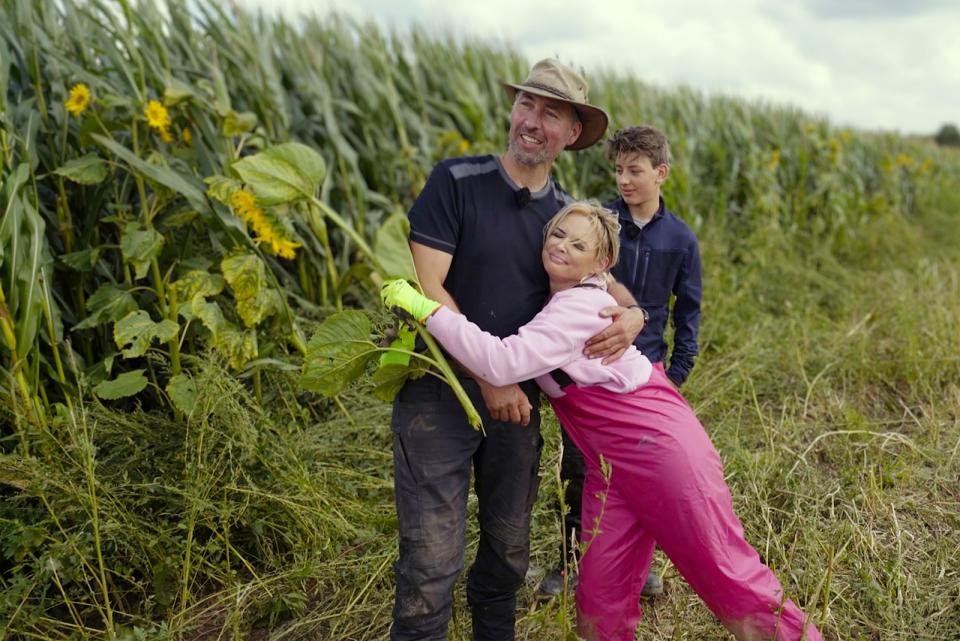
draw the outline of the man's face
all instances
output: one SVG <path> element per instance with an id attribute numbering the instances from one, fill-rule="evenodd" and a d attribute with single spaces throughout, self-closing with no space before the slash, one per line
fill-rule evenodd
<path id="1" fill-rule="evenodd" d="M 573 143 L 579 136 L 582 126 L 572 106 L 561 101 L 523 92 L 518 92 L 510 113 L 509 151 L 522 165 L 533 166 L 552 163 L 566 146 Z"/>

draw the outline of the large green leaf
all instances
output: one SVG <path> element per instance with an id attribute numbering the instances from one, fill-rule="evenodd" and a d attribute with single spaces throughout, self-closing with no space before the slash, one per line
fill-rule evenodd
<path id="1" fill-rule="evenodd" d="M 12 186 L 4 190 L 11 196 L 0 217 L 0 272 L 8 279 L 6 297 L 7 311 L 13 318 L 17 344 L 25 350 L 32 345 L 38 335 L 42 312 L 41 283 L 45 266 L 50 260 L 44 231 L 45 225 L 44 219 L 28 199 L 15 193 L 16 188 L 23 185 L 20 181 L 25 172 L 22 164 L 11 178 Z"/>
<path id="2" fill-rule="evenodd" d="M 245 112 L 239 113 L 231 109 L 225 116 L 221 126 L 221 130 L 224 135 L 228 137 L 238 136 L 253 130 L 257 122 L 256 114 L 249 112 Z"/>
<path id="3" fill-rule="evenodd" d="M 194 89 L 188 84 L 174 77 L 168 75 L 165 85 L 164 96 L 164 104 L 169 107 L 174 106 L 195 96 Z"/>
<path id="4" fill-rule="evenodd" d="M 216 335 L 227 323 L 218 304 L 207 301 L 200 295 L 195 295 L 190 302 L 191 307 L 190 318 L 198 318 L 203 324 L 212 334 Z"/>
<path id="5" fill-rule="evenodd" d="M 308 343 L 300 381 L 303 388 L 329 396 L 336 395 L 348 384 L 362 375 L 368 362 L 379 354 L 378 348 L 370 339 L 371 324 L 366 315 L 359 311 L 349 310 L 328 316 Z"/>
<path id="6" fill-rule="evenodd" d="M 221 270 L 236 299 L 237 311 L 247 327 L 254 327 L 264 319 L 282 310 L 282 299 L 277 291 L 269 287 L 265 264 L 256 254 L 235 252 L 221 260 Z"/>
<path id="7" fill-rule="evenodd" d="M 429 362 L 418 358 L 412 358 L 408 364 L 392 363 L 381 364 L 371 377 L 374 387 L 373 393 L 378 399 L 389 402 L 393 400 L 407 380 L 414 380 L 427 374 L 431 366 Z"/>
<path id="8" fill-rule="evenodd" d="M 147 350 L 154 339 L 164 342 L 171 340 L 177 335 L 179 328 L 177 323 L 168 319 L 164 319 L 158 323 L 153 321 L 145 310 L 135 310 L 116 323 L 113 334 L 116 345 L 121 350 L 124 357 L 131 358 L 142 356 Z"/>
<path id="9" fill-rule="evenodd" d="M 124 259 L 134 266 L 136 278 L 141 279 L 147 275 L 152 259 L 158 256 L 163 247 L 165 237 L 154 229 L 148 229 L 137 222 L 131 222 L 126 225 L 122 234 L 120 244 Z"/>
<path id="10" fill-rule="evenodd" d="M 202 298 L 214 296 L 222 292 L 225 286 L 225 282 L 222 276 L 202 270 L 191 270 L 168 287 L 169 296 L 182 304 L 190 304 L 194 296 L 199 294 Z"/>
<path id="11" fill-rule="evenodd" d="M 166 388 L 167 393 L 175 407 L 184 414 L 190 414 L 195 404 L 198 394 L 196 383 L 193 378 L 186 374 L 182 373 L 171 377 Z"/>
<path id="12" fill-rule="evenodd" d="M 104 381 L 95 386 L 93 390 L 96 395 L 102 399 L 111 400 L 127 397 L 137 394 L 147 386 L 148 382 L 143 369 L 139 369 L 121 374 L 115 379 L 108 381 Z"/>
<path id="13" fill-rule="evenodd" d="M 137 304 L 131 293 L 112 284 L 104 284 L 86 301 L 86 307 L 90 315 L 75 325 L 72 329 L 76 330 L 92 328 L 110 322 L 117 321 L 138 308 Z"/>
<path id="14" fill-rule="evenodd" d="M 138 157 L 128 149 L 110 138 L 99 134 L 92 134 L 93 139 L 114 154 L 126 162 L 130 167 L 156 182 L 186 197 L 198 211 L 206 211 L 208 207 L 203 190 L 194 177 L 181 174 L 171 168 L 160 165 L 149 163 Z"/>
<path id="15" fill-rule="evenodd" d="M 226 205 L 230 206 L 230 196 L 243 185 L 236 179 L 218 175 L 204 177 L 204 183 L 208 185 L 207 194 L 208 196 Z"/>
<path id="16" fill-rule="evenodd" d="M 291 142 L 275 146 L 257 154 L 243 158 L 232 165 L 233 169 L 247 185 L 252 188 L 261 204 L 268 206 L 283 204 L 305 199 L 315 195 L 326 173 L 325 163 L 322 156 L 306 145 Z"/>
<path id="17" fill-rule="evenodd" d="M 100 184 L 107 176 L 107 165 L 96 153 L 89 153 L 81 157 L 71 160 L 53 172 L 80 184 L 89 185 Z"/>
<path id="18" fill-rule="evenodd" d="M 258 356 L 258 345 L 256 331 L 252 330 L 241 331 L 224 318 L 222 311 L 216 303 L 206 301 L 199 293 L 192 298 L 190 315 L 199 319 L 212 335 L 212 346 L 227 358 L 231 367 L 237 370 L 241 369 L 251 360 Z"/>
<path id="19" fill-rule="evenodd" d="M 385 272 L 382 276 L 387 277 L 400 277 L 417 282 L 416 272 L 409 246 L 409 222 L 405 214 L 399 213 L 394 213 L 378 229 L 374 246 L 374 252 Z"/>
<path id="20" fill-rule="evenodd" d="M 91 271 L 99 259 L 101 252 L 101 247 L 89 247 L 81 250 L 60 255 L 58 258 L 62 263 L 77 271 L 83 272 L 87 272 Z"/>

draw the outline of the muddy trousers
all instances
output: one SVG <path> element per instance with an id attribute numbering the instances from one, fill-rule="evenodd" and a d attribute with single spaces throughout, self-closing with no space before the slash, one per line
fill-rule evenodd
<path id="1" fill-rule="evenodd" d="M 577 593 L 578 631 L 584 639 L 610 641 L 632 640 L 641 614 L 639 596 L 650 567 L 655 540 L 689 584 L 724 625 L 741 640 L 821 641 L 820 633 L 798 607 L 785 596 L 781 584 L 744 537 L 744 529 L 735 514 L 719 456 L 691 408 L 657 368 L 648 383 L 630 394 L 617 394 L 598 387 L 564 387 L 565 396 L 550 400 L 562 425 L 584 454 L 587 466 L 582 509 L 582 539 L 587 546 L 581 562 Z"/>
<path id="2" fill-rule="evenodd" d="M 517 590 L 523 583 L 529 562 L 531 513 L 538 486 L 538 472 L 542 441 L 539 432 L 539 415 L 535 410 L 527 427 L 493 421 L 488 414 L 475 381 L 460 379 L 481 414 L 487 437 L 471 427 L 450 388 L 431 375 L 406 384 L 395 400 L 393 412 L 395 496 L 399 528 L 399 558 L 395 565 L 396 590 L 390 639 L 394 641 L 444 641 L 452 611 L 453 588 L 464 565 L 467 503 L 472 469 L 478 502 L 479 540 L 476 558 L 467 577 L 467 598 L 471 612 L 475 641 L 513 641 Z M 534 386 L 527 389 L 536 409 L 538 392 Z"/>

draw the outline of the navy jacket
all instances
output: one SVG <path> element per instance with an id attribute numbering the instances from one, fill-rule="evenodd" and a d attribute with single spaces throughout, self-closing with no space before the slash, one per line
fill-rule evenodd
<path id="1" fill-rule="evenodd" d="M 700 255 L 697 238 L 689 226 L 666 208 L 661 197 L 659 209 L 650 222 L 641 229 L 633 221 L 627 205 L 621 198 L 605 205 L 619 214 L 621 226 L 621 246 L 619 259 L 612 271 L 613 276 L 630 290 L 639 303 L 649 314 L 649 321 L 635 340 L 636 347 L 653 362 L 665 362 L 667 347 L 664 334 L 670 311 L 671 294 L 676 297 L 673 307 L 674 343 L 667 374 L 671 381 L 680 386 L 692 370 L 698 350 L 697 338 L 699 329 L 702 288 Z"/>

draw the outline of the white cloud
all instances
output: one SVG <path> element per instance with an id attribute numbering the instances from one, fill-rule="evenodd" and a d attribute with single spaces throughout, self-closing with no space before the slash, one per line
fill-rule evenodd
<path id="1" fill-rule="evenodd" d="M 589 70 L 608 69 L 663 86 L 687 85 L 704 91 L 792 105 L 827 116 L 840 125 L 930 133 L 946 122 L 957 122 L 960 86 L 955 77 L 960 64 L 960 49 L 952 27 L 960 24 L 960 4 L 947 0 L 915 0 L 911 4 L 889 0 L 805 0 L 789 3 L 772 0 L 676 0 L 667 3 L 648 0 L 595 0 L 558 3 L 554 0 L 496 0 L 457 2 L 450 0 L 325 0 L 238 0 L 241 5 L 291 13 L 339 11 L 356 17 L 373 18 L 382 24 L 401 29 L 417 24 L 438 32 L 508 43 L 533 61 L 550 55 Z"/>

